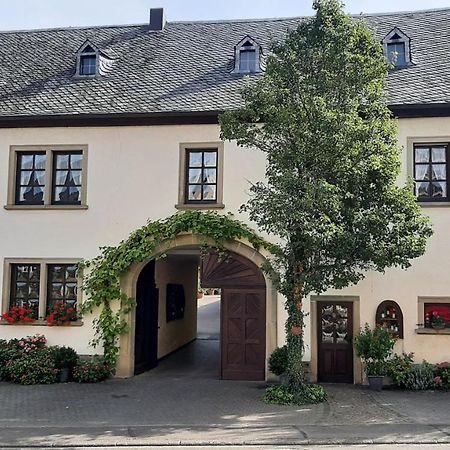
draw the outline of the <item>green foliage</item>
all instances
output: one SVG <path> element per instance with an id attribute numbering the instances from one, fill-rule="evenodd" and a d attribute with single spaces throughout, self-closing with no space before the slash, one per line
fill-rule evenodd
<path id="1" fill-rule="evenodd" d="M 288 385 L 277 385 L 269 387 L 266 390 L 263 398 L 264 402 L 269 404 L 290 405 L 302 405 L 320 403 L 326 401 L 327 397 L 327 393 L 323 387 L 319 385 L 304 384 L 300 390 L 293 391 Z"/>
<path id="2" fill-rule="evenodd" d="M 225 254 L 225 244 L 230 241 L 242 239 L 247 241 L 257 250 L 264 248 L 274 253 L 278 252 L 278 248 L 274 245 L 267 242 L 260 237 L 246 225 L 233 218 L 231 214 L 225 215 L 212 212 L 184 211 L 173 215 L 163 220 L 149 221 L 146 225 L 132 233 L 127 240 L 120 242 L 118 246 L 101 248 L 101 254 L 92 260 L 81 263 L 80 268 L 87 269 L 84 279 L 83 288 L 88 298 L 82 307 L 82 314 L 90 313 L 99 308 L 100 312 L 94 323 L 96 337 L 92 343 L 94 345 L 102 344 L 106 363 L 112 367 L 115 363 L 118 352 L 118 337 L 129 330 L 125 317 L 135 303 L 134 299 L 126 297 L 122 292 L 120 286 L 121 278 L 133 264 L 152 258 L 165 256 L 155 254 L 161 244 L 168 243 L 181 234 L 188 232 L 200 237 L 203 251 L 212 246 L 218 249 L 220 253 Z M 114 303 L 117 299 L 121 305 L 114 309 Z"/>
<path id="3" fill-rule="evenodd" d="M 94 383 L 106 380 L 108 378 L 109 378 L 112 372 L 111 368 L 106 362 L 104 358 L 98 357 L 90 361 L 84 361 L 75 366 L 73 372 L 73 377 L 74 381 L 81 383 Z"/>
<path id="4" fill-rule="evenodd" d="M 388 361 L 387 371 L 387 375 L 391 377 L 393 381 L 398 387 L 405 388 L 410 372 L 412 371 L 414 358 L 413 359 L 414 354 L 412 353 L 399 355 L 395 354 L 392 359 Z"/>
<path id="5" fill-rule="evenodd" d="M 450 362 L 443 362 L 435 365 L 433 370 L 434 372 L 434 382 L 436 387 L 441 389 L 450 390 Z"/>
<path id="6" fill-rule="evenodd" d="M 337 0 L 315 0 L 316 16 L 301 21 L 297 28 L 288 32 L 285 40 L 274 44 L 268 56 L 265 74 L 248 83 L 242 92 L 244 107 L 224 113 L 220 119 L 222 139 L 237 140 L 239 145 L 258 149 L 266 154 L 267 160 L 265 181 L 250 186 L 251 198 L 244 208 L 261 230 L 280 237 L 284 245 L 273 266 L 280 275 L 278 288 L 286 297 L 287 320 L 288 370 L 290 382 L 300 386 L 304 381 L 301 360 L 304 349 L 303 335 L 292 330 L 303 329 L 304 316 L 299 299 L 313 292 L 320 294 L 330 288 L 340 289 L 359 282 L 369 270 L 383 271 L 392 266 L 408 268 L 411 260 L 424 254 L 427 239 L 432 233 L 429 220 L 422 215 L 410 186 L 397 186 L 401 164 L 395 124 L 386 102 L 385 89 L 388 67 L 380 43 L 362 20 L 353 19 L 344 14 L 342 3 Z"/>
<path id="7" fill-rule="evenodd" d="M 285 345 L 281 347 L 277 347 L 270 356 L 269 361 L 269 370 L 275 375 L 279 376 L 285 373 L 287 369 L 288 363 L 288 359 L 287 346 Z"/>
<path id="8" fill-rule="evenodd" d="M 424 361 L 422 364 L 414 365 L 409 373 L 407 374 L 404 386 L 409 390 L 425 390 L 430 388 L 434 386 L 434 374 L 432 365 Z"/>
<path id="9" fill-rule="evenodd" d="M 387 330 L 381 327 L 376 327 L 372 331 L 367 323 L 365 326 L 354 339 L 355 350 L 357 354 L 363 361 L 367 375 L 379 376 L 386 375 L 387 369 L 386 360 L 391 355 L 395 342 L 395 341 Z"/>
<path id="10" fill-rule="evenodd" d="M 10 381 L 9 367 L 8 362 L 12 361 L 21 357 L 21 352 L 14 344 L 9 342 L 5 340 L 0 340 L 0 381 Z"/>
<path id="11" fill-rule="evenodd" d="M 13 359 L 7 362 L 9 380 L 25 385 L 42 384 L 48 384 L 55 383 L 58 371 L 55 367 L 55 361 L 53 357 L 53 351 L 48 348 L 39 348 L 30 353 L 25 353 L 19 358 Z"/>
<path id="12" fill-rule="evenodd" d="M 79 358 L 75 350 L 69 347 L 61 346 L 63 347 L 54 346 L 49 348 L 52 350 L 55 363 L 55 367 L 58 369 L 68 368 L 70 369 L 74 367 L 78 362 Z"/>
<path id="13" fill-rule="evenodd" d="M 365 361 L 364 365 L 366 373 L 369 376 L 386 376 L 388 372 L 388 365 L 386 361 Z"/>

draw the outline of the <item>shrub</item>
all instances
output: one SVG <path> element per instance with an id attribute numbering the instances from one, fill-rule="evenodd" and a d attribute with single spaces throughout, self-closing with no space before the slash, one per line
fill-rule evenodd
<path id="1" fill-rule="evenodd" d="M 399 355 L 395 354 L 393 358 L 388 362 L 387 369 L 387 374 L 391 377 L 393 381 L 398 387 L 405 388 L 406 386 L 406 382 L 413 367 L 413 358 L 414 354 L 412 353 Z"/>
<path id="2" fill-rule="evenodd" d="M 385 362 L 392 352 L 395 343 L 395 339 L 390 334 L 387 330 L 381 327 L 377 327 L 372 331 L 367 323 L 365 326 L 354 339 L 355 343 L 355 349 L 358 355 L 363 361 L 367 375 L 376 375 L 374 376 L 384 375 L 386 370 Z"/>
<path id="3" fill-rule="evenodd" d="M 47 341 L 44 335 L 37 334 L 33 336 L 27 336 L 26 338 L 18 339 L 13 339 L 9 341 L 10 345 L 15 347 L 25 354 L 29 354 L 37 350 L 40 350 L 46 348 Z"/>
<path id="4" fill-rule="evenodd" d="M 21 357 L 21 353 L 19 349 L 15 347 L 15 346 L 4 340 L 0 340 L 0 381 L 9 381 L 10 379 L 8 362 L 17 359 Z"/>
<path id="5" fill-rule="evenodd" d="M 407 374 L 404 385 L 406 389 L 413 390 L 425 390 L 430 388 L 434 386 L 435 382 L 434 381 L 435 376 L 433 370 L 433 366 L 425 361 L 421 364 L 415 365 L 412 366 L 411 371 Z"/>
<path id="6" fill-rule="evenodd" d="M 288 358 L 287 347 L 286 345 L 276 348 L 272 353 L 269 359 L 269 368 L 272 373 L 278 376 L 282 375 L 286 372 L 288 363 Z"/>
<path id="7" fill-rule="evenodd" d="M 7 365 L 9 376 L 11 381 L 25 385 L 38 384 L 50 384 L 56 382 L 56 376 L 58 371 L 55 367 L 55 361 L 53 357 L 53 352 L 47 348 L 42 348 L 29 353 L 22 353 L 21 357 L 8 361 Z"/>
<path id="8" fill-rule="evenodd" d="M 445 389 L 450 390 L 450 362 L 443 362 L 435 365 L 433 369 L 434 375 L 434 383 L 437 388 Z"/>
<path id="9" fill-rule="evenodd" d="M 320 403 L 326 401 L 327 397 L 327 393 L 323 387 L 319 385 L 310 385 L 306 384 L 300 391 L 292 393 L 288 385 L 277 385 L 269 387 L 266 390 L 263 398 L 264 402 L 269 404 L 290 405 L 302 405 Z"/>
<path id="10" fill-rule="evenodd" d="M 61 346 L 63 347 L 55 346 L 51 348 L 55 362 L 55 367 L 58 369 L 68 368 L 71 369 L 78 363 L 78 356 L 75 350 L 69 347 Z"/>
<path id="11" fill-rule="evenodd" d="M 103 381 L 107 379 L 112 373 L 111 369 L 100 356 L 90 361 L 81 362 L 76 365 L 73 370 L 73 380 L 82 383 L 93 383 Z"/>

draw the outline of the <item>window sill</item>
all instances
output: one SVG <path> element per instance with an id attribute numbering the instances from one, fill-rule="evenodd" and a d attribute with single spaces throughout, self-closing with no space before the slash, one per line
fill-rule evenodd
<path id="1" fill-rule="evenodd" d="M 89 206 L 85 205 L 5 205 L 3 209 L 10 210 L 87 210 Z"/>
<path id="2" fill-rule="evenodd" d="M 221 203 L 210 203 L 204 204 L 200 203 L 196 203 L 194 204 L 177 204 L 176 203 L 175 208 L 181 210 L 188 210 L 193 209 L 191 210 L 202 209 L 224 209 L 225 205 Z"/>
<path id="3" fill-rule="evenodd" d="M 431 335 L 450 335 L 450 328 L 439 329 L 427 328 L 418 328 L 415 330 L 416 334 Z"/>
<path id="4" fill-rule="evenodd" d="M 441 202 L 435 201 L 434 203 L 433 201 L 427 202 L 422 202 L 418 201 L 417 204 L 422 207 L 450 207 L 450 203 L 449 201 Z"/>
<path id="5" fill-rule="evenodd" d="M 20 322 L 10 323 L 5 320 L 0 320 L 0 327 L 1 325 L 8 326 L 36 326 L 57 327 L 62 327 L 66 328 L 71 327 L 80 327 L 84 325 L 83 321 L 79 320 L 78 321 L 70 322 L 70 324 L 66 325 L 51 325 L 53 326 L 48 325 L 47 321 L 43 320 L 35 320 L 34 322 L 26 323 Z"/>

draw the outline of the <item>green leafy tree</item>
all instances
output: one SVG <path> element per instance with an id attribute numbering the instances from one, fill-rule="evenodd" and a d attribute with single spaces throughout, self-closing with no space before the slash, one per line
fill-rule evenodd
<path id="1" fill-rule="evenodd" d="M 427 239 L 432 233 L 429 220 L 421 215 L 410 185 L 400 187 L 397 182 L 400 171 L 400 150 L 397 142 L 396 125 L 387 106 L 385 84 L 389 68 L 380 45 L 362 19 L 351 18 L 344 13 L 342 3 L 337 0 L 315 0 L 315 16 L 301 21 L 296 29 L 288 32 L 285 40 L 273 44 L 267 62 L 265 74 L 245 86 L 242 92 L 244 103 L 242 108 L 224 113 L 220 118 L 222 139 L 237 140 L 239 145 L 258 149 L 265 153 L 267 160 L 265 181 L 251 185 L 249 202 L 243 207 L 261 230 L 280 237 L 283 244 L 283 253 L 273 264 L 279 276 L 279 290 L 286 297 L 289 389 L 293 392 L 306 389 L 302 362 L 304 317 L 303 300 L 311 293 L 322 293 L 331 287 L 339 289 L 361 281 L 369 270 L 382 272 L 389 267 L 409 268 L 411 260 L 424 254 Z"/>

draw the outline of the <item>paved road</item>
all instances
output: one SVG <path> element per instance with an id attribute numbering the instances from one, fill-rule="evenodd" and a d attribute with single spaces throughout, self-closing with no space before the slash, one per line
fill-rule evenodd
<path id="1" fill-rule="evenodd" d="M 189 346 L 162 361 L 156 369 L 131 379 L 123 380 L 114 379 L 100 384 L 64 384 L 44 386 L 24 386 L 0 383 L 0 447 L 17 446 L 62 446 L 170 445 L 179 444 L 196 446 L 213 444 L 232 445 L 287 445 L 291 448 L 312 443 L 319 444 L 348 445 L 356 443 L 394 443 L 405 444 L 422 443 L 421 448 L 434 443 L 450 443 L 450 393 L 385 391 L 373 394 L 365 388 L 343 385 L 328 385 L 329 402 L 305 407 L 286 407 L 264 404 L 261 400 L 265 384 L 257 382 L 218 381 L 219 343 L 215 340 L 198 340 Z"/>
<path id="2" fill-rule="evenodd" d="M 204 296 L 198 300 L 198 320 L 197 327 L 199 339 L 220 339 L 220 296 L 211 296 Z"/>

